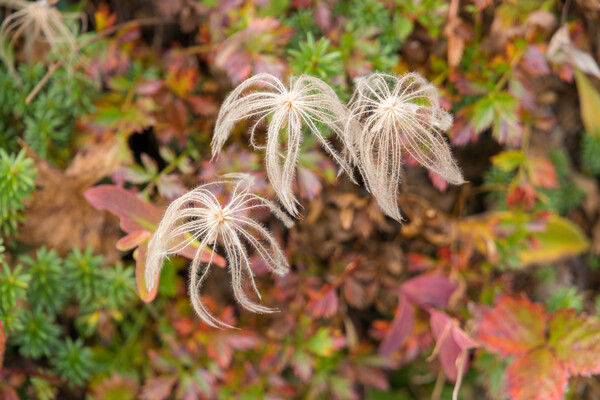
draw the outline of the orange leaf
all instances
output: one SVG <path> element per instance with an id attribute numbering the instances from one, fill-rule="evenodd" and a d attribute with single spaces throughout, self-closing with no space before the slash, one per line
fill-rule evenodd
<path id="1" fill-rule="evenodd" d="M 507 369 L 506 381 L 508 392 L 510 393 L 512 400 L 555 400 L 562 399 L 567 387 L 568 379 L 568 373 L 554 356 L 551 350 L 546 347 L 541 347 L 516 358 Z"/>
<path id="2" fill-rule="evenodd" d="M 478 330 L 478 337 L 490 351 L 504 355 L 519 354 L 527 351 L 545 343 L 546 322 L 547 318 L 543 306 L 533 303 L 526 299 L 521 299 L 504 296 L 498 300 L 495 308 L 485 313 Z"/>

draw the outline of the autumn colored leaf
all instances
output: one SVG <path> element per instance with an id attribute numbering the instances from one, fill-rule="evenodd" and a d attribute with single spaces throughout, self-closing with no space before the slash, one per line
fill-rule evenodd
<path id="1" fill-rule="evenodd" d="M 142 230 L 154 231 L 162 217 L 162 212 L 156 207 L 149 203 L 145 202 L 131 192 L 122 188 L 111 185 L 100 185 L 90 188 L 85 192 L 85 196 L 89 203 L 97 209 L 106 209 L 117 215 L 120 219 L 120 225 L 124 232 L 130 233 Z"/>
<path id="2" fill-rule="evenodd" d="M 587 376 L 600 373 L 600 322 L 592 318 L 587 318 L 577 314 L 574 310 L 568 309 L 561 309 L 551 316 L 549 324 L 549 338 L 548 342 L 556 357 L 571 375 L 582 375 Z"/>
<path id="3" fill-rule="evenodd" d="M 3 323 L 4 322 L 0 321 L 0 370 L 2 367 L 4 358 L 4 354 L 6 349 L 6 335 L 4 329 Z"/>
<path id="4" fill-rule="evenodd" d="M 436 352 L 438 353 L 441 364 L 449 380 L 456 382 L 460 376 L 464 376 L 468 368 L 468 361 L 467 354 L 468 350 L 478 346 L 476 342 L 466 333 L 447 314 L 434 310 L 430 310 L 430 322 L 432 331 L 436 341 Z"/>
<path id="5" fill-rule="evenodd" d="M 518 252 L 518 256 L 525 265 L 540 263 L 547 263 L 559 260 L 568 257 L 573 257 L 586 251 L 589 247 L 589 241 L 579 227 L 572 222 L 562 217 L 555 215 L 550 215 L 547 220 L 546 226 L 544 230 L 537 232 L 531 232 L 531 237 L 535 240 L 535 245 L 525 250 Z"/>
<path id="6" fill-rule="evenodd" d="M 506 374 L 506 381 L 507 389 L 511 396 L 512 400 L 557 400 L 562 399 L 567 387 L 569 373 L 563 367 L 553 354 L 551 350 L 545 347 L 541 347 L 519 356 L 508 366 Z"/>
<path id="7" fill-rule="evenodd" d="M 529 167 L 531 183 L 535 186 L 550 189 L 556 188 L 559 185 L 556 173 L 556 169 L 553 163 L 546 158 L 537 157 L 529 159 Z"/>
<path id="8" fill-rule="evenodd" d="M 581 117 L 587 132 L 592 135 L 600 136 L 600 113 L 597 112 L 600 108 L 600 94 L 583 72 L 575 70 L 575 78 L 579 95 L 581 107 Z"/>
<path id="9" fill-rule="evenodd" d="M 506 198 L 507 205 L 512 208 L 521 209 L 527 211 L 531 210 L 535 206 L 536 194 L 535 190 L 532 185 L 528 182 L 523 182 L 518 185 L 514 186 L 508 194 Z"/>
<path id="10" fill-rule="evenodd" d="M 327 284 L 325 284 L 319 291 L 311 295 L 311 300 L 308 305 L 308 309 L 314 317 L 330 318 L 335 315 L 338 311 L 339 302 L 338 301 L 337 287 Z"/>
<path id="11" fill-rule="evenodd" d="M 515 170 L 518 167 L 526 160 L 525 154 L 519 150 L 512 150 L 510 151 L 505 151 L 494 156 L 491 159 L 492 164 L 499 168 L 500 170 L 508 172 Z"/>
<path id="12" fill-rule="evenodd" d="M 408 299 L 420 305 L 425 307 L 429 306 L 434 307 L 446 307 L 451 295 L 456 290 L 457 285 L 441 273 L 435 272 L 436 273 L 423 274 L 408 280 L 401 285 L 400 291 L 406 295 Z"/>
<path id="13" fill-rule="evenodd" d="M 392 353 L 401 347 L 411 332 L 413 327 L 415 318 L 414 305 L 408 300 L 406 295 L 401 292 L 399 296 L 398 304 L 393 321 L 388 332 L 378 350 L 379 354 L 384 356 Z"/>
<path id="14" fill-rule="evenodd" d="M 493 351 L 503 355 L 520 354 L 545 343 L 545 334 L 547 317 L 542 306 L 523 298 L 521 299 L 504 296 L 497 301 L 496 305 L 492 310 L 485 313 L 478 330 L 478 339 L 487 347 Z"/>
<path id="15" fill-rule="evenodd" d="M 143 400 L 161 400 L 167 398 L 171 394 L 173 387 L 177 381 L 177 377 L 163 376 L 155 377 L 149 379 L 144 383 L 140 397 Z"/>

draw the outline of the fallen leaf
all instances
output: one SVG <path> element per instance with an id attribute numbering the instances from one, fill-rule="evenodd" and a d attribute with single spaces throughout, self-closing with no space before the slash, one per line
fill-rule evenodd
<path id="1" fill-rule="evenodd" d="M 177 377 L 160 376 L 158 377 L 154 377 L 146 380 L 142 388 L 142 391 L 140 397 L 143 400 L 161 400 L 167 398 L 171 393 L 173 387 L 177 381 Z"/>
<path id="2" fill-rule="evenodd" d="M 28 157 L 34 160 L 38 175 L 36 182 L 36 190 L 24 213 L 24 224 L 20 227 L 18 240 L 22 243 L 35 246 L 43 245 L 55 249 L 63 256 L 74 248 L 84 249 L 91 246 L 97 253 L 104 255 L 108 262 L 118 259 L 119 255 L 114 246 L 119 237 L 117 221 L 110 214 L 94 209 L 85 199 L 84 192 L 89 186 L 113 172 L 119 167 L 118 146 L 115 142 L 108 141 L 101 143 L 91 143 L 77 154 L 69 167 L 64 171 L 53 166 L 41 158 L 25 145 Z"/>

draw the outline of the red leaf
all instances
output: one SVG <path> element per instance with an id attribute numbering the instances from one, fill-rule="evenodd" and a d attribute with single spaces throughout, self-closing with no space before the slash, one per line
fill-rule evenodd
<path id="1" fill-rule="evenodd" d="M 376 388 L 382 390 L 389 390 L 389 383 L 385 373 L 381 370 L 372 366 L 364 365 L 357 365 L 357 377 L 360 382 L 364 385 Z"/>
<path id="2" fill-rule="evenodd" d="M 381 344 L 379 348 L 379 354 L 385 356 L 392 353 L 401 347 L 413 328 L 415 317 L 413 305 L 402 292 L 399 295 L 399 301 L 395 316 L 389 331 Z"/>
<path id="3" fill-rule="evenodd" d="M 493 352 L 505 355 L 522 353 L 545 343 L 546 317 L 543 306 L 531 302 L 526 299 L 520 299 L 504 296 L 498 300 L 496 307 L 486 313 L 481 321 L 478 332 L 478 338 Z"/>
<path id="4" fill-rule="evenodd" d="M 534 186 L 546 188 L 550 189 L 558 187 L 558 183 L 555 166 L 552 162 L 545 158 L 534 158 L 529 161 L 531 177 L 530 175 L 531 182 Z"/>
<path id="5" fill-rule="evenodd" d="M 436 341 L 436 348 L 439 354 L 439 358 L 446 375 L 451 381 L 456 382 L 458 377 L 464 375 L 468 368 L 468 360 L 466 357 L 466 350 L 477 347 L 477 343 L 472 339 L 446 314 L 435 310 L 431 310 L 430 324 Z"/>
<path id="6" fill-rule="evenodd" d="M 176 381 L 176 377 L 166 377 L 156 377 L 148 379 L 144 384 L 142 390 L 140 397 L 143 400 L 161 400 L 169 396 Z"/>
<path id="7" fill-rule="evenodd" d="M 431 306 L 434 307 L 446 307 L 450 297 L 455 290 L 457 285 L 449 280 L 448 278 L 440 273 L 437 272 L 429 274 L 423 274 L 408 280 L 402 284 L 400 290 L 412 301 L 423 307 Z"/>
<path id="8" fill-rule="evenodd" d="M 140 231 L 144 231 L 155 232 L 164 212 L 152 204 L 143 201 L 131 192 L 119 187 L 112 185 L 100 185 L 91 188 L 85 191 L 84 196 L 91 205 L 97 209 L 106 209 L 119 217 L 121 229 L 128 234 L 135 233 L 133 238 L 121 239 L 126 243 L 119 241 L 120 245 L 125 245 L 137 235 L 141 235 Z M 194 259 L 197 247 L 198 246 L 193 244 L 184 248 L 179 254 L 189 259 Z M 223 268 L 226 263 L 224 258 L 215 254 L 213 258 L 213 263 Z M 200 260 L 207 263 L 210 259 L 210 252 L 205 252 Z"/>
<path id="9" fill-rule="evenodd" d="M 512 400 L 557 400 L 562 399 L 567 388 L 568 380 L 568 373 L 554 356 L 549 348 L 545 347 L 541 347 L 516 358 L 509 366 L 506 371 L 506 379 L 507 389 L 511 396 Z"/>
<path id="10" fill-rule="evenodd" d="M 313 316 L 316 317 L 330 318 L 337 313 L 339 305 L 337 292 L 337 288 L 325 283 L 325 285 L 316 293 L 311 294 L 311 300 L 309 303 L 308 308 Z"/>
<path id="11" fill-rule="evenodd" d="M 97 209 L 105 209 L 119 216 L 120 220 L 120 225 L 124 232 L 131 233 L 135 231 L 144 230 L 154 231 L 162 217 L 162 213 L 160 209 L 149 203 L 143 201 L 131 192 L 119 187 L 111 185 L 100 185 L 91 188 L 85 191 L 84 195 L 90 204 Z"/>
<path id="12" fill-rule="evenodd" d="M 412 272 L 426 270 L 437 266 L 436 260 L 423 254 L 419 253 L 409 253 L 405 256 L 408 263 L 408 270 Z"/>
<path id="13" fill-rule="evenodd" d="M 515 187 L 511 190 L 507 196 L 506 200 L 509 207 L 513 207 L 520 208 L 524 210 L 531 210 L 535 204 L 536 194 L 534 189 L 532 185 L 527 182 L 525 182 L 520 185 Z"/>
<path id="14" fill-rule="evenodd" d="M 147 230 L 138 230 L 140 231 L 135 231 L 128 234 L 120 239 L 116 244 L 116 248 L 121 251 L 128 251 L 134 249 L 138 246 L 143 242 L 151 237 L 152 233 Z"/>
<path id="15" fill-rule="evenodd" d="M 1 369 L 3 364 L 3 360 L 6 347 L 6 338 L 2 321 L 0 321 L 0 371 Z"/>
<path id="16" fill-rule="evenodd" d="M 147 289 L 145 278 L 145 272 L 147 253 L 148 246 L 148 242 L 143 242 L 134 253 L 134 256 L 136 260 L 136 271 L 135 271 L 138 293 L 141 299 L 145 302 L 151 302 L 156 297 L 159 285 L 158 282 L 156 283 L 150 292 Z"/>
<path id="17" fill-rule="evenodd" d="M 573 375 L 588 375 L 600 373 L 600 322 L 582 316 L 578 316 L 574 310 L 560 309 L 553 315 L 549 324 L 549 334 L 550 332 L 549 344 L 552 348 L 556 357 L 561 361 L 567 371 Z"/>

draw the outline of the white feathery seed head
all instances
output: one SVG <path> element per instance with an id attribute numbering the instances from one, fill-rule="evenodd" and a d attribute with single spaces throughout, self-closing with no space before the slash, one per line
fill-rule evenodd
<path id="1" fill-rule="evenodd" d="M 401 76 L 397 76 L 380 73 L 374 73 L 355 80 L 355 90 L 350 105 L 351 116 L 346 124 L 346 135 L 359 159 L 358 167 L 363 177 L 368 190 L 374 195 L 385 213 L 398 221 L 402 219 L 397 202 L 398 191 L 401 178 L 403 152 L 407 153 L 423 166 L 436 173 L 452 184 L 460 184 L 464 182 L 463 176 L 452 155 L 448 144 L 442 134 L 452 125 L 452 116 L 440 107 L 437 89 L 417 73 L 409 73 Z"/>
<path id="2" fill-rule="evenodd" d="M 315 135 L 320 143 L 348 174 L 353 181 L 352 161 L 354 161 L 354 148 L 347 144 L 344 135 L 344 129 L 349 113 L 347 109 L 340 101 L 331 87 L 321 80 L 311 76 L 303 75 L 290 78 L 289 89 L 278 78 L 262 72 L 246 80 L 230 93 L 222 105 L 218 116 L 212 141 L 213 158 L 219 153 L 235 125 L 241 120 L 252 119 L 256 121 L 252 127 L 250 141 L 253 148 L 265 150 L 267 175 L 281 203 L 290 214 L 298 216 L 298 201 L 293 191 L 293 182 L 296 171 L 300 147 L 303 140 L 303 127 Z M 342 141 L 345 153 L 341 156 L 321 132 L 322 127 L 328 129 Z M 257 128 L 262 122 L 268 122 L 265 146 L 259 145 L 255 136 Z"/>
<path id="3" fill-rule="evenodd" d="M 12 73 L 16 74 L 14 67 L 8 57 L 8 49 L 5 45 L 12 47 L 21 36 L 26 38 L 24 47 L 26 54 L 30 54 L 34 51 L 33 47 L 37 41 L 47 43 L 52 50 L 58 46 L 66 46 L 70 51 L 76 47 L 76 37 L 70 26 L 73 22 L 78 21 L 85 26 L 85 15 L 81 13 L 61 13 L 54 5 L 58 0 L 40 0 L 32 2 L 25 0 L 0 0 L 0 5 L 16 10 L 4 19 L 0 27 L 0 57 Z"/>
<path id="4" fill-rule="evenodd" d="M 247 275 L 257 296 L 261 298 L 255 283 L 246 246 L 249 245 L 263 259 L 270 270 L 277 275 L 285 275 L 289 269 L 289 265 L 283 252 L 272 234 L 258 222 L 246 216 L 251 210 L 265 207 L 271 210 L 289 228 L 294 224 L 289 217 L 273 203 L 250 192 L 251 180 L 246 176 L 229 176 L 237 180 L 222 180 L 199 186 L 172 202 L 167 209 L 157 229 L 149 243 L 145 274 L 146 287 L 150 292 L 157 283 L 164 260 L 168 255 L 178 253 L 195 242 L 199 244 L 190 268 L 190 277 L 189 292 L 192 304 L 199 317 L 209 325 L 218 328 L 231 327 L 211 314 L 201 301 L 200 289 L 207 276 L 212 259 L 217 249 L 222 251 L 228 262 L 228 268 L 232 278 L 233 293 L 237 302 L 246 309 L 258 313 L 268 313 L 277 311 L 252 302 L 243 291 L 243 279 Z M 233 186 L 226 204 L 222 204 L 213 192 L 218 189 L 229 185 Z M 210 252 L 210 260 L 201 272 L 202 257 L 206 252 Z"/>

